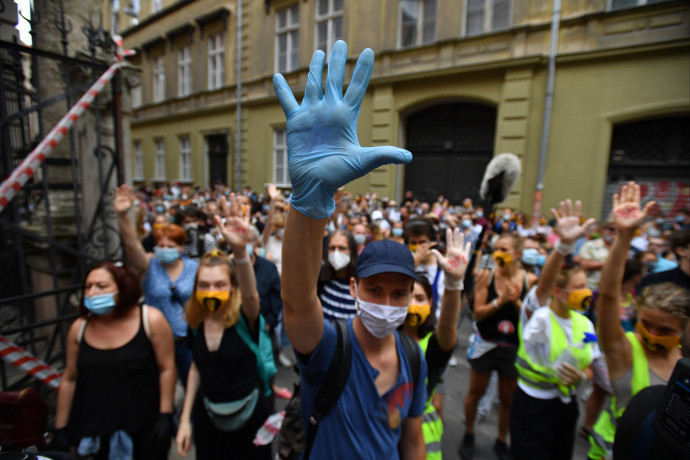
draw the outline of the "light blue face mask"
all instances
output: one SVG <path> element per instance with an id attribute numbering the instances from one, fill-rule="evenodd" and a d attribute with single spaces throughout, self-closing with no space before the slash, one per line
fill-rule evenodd
<path id="1" fill-rule="evenodd" d="M 266 253 L 265 254 L 265 249 L 263 247 L 259 247 L 257 250 L 257 255 L 260 257 L 265 257 Z"/>
<path id="2" fill-rule="evenodd" d="M 98 295 L 90 296 L 84 296 L 84 306 L 92 313 L 96 315 L 101 315 L 110 313 L 114 308 L 116 304 L 114 295 L 118 293 L 116 292 Z"/>
<path id="3" fill-rule="evenodd" d="M 392 230 L 392 234 L 397 237 L 399 237 L 403 235 L 403 229 L 401 228 L 393 228 Z"/>
<path id="4" fill-rule="evenodd" d="M 247 255 L 250 257 L 253 255 L 254 251 L 254 247 L 252 243 L 247 243 L 246 246 Z"/>
<path id="5" fill-rule="evenodd" d="M 179 257 L 179 250 L 176 248 L 166 248 L 155 246 L 154 251 L 155 256 L 164 264 L 169 265 L 176 261 Z"/>
<path id="6" fill-rule="evenodd" d="M 463 219 L 461 223 L 461 226 L 466 229 L 471 227 L 472 225 L 472 221 L 468 219 Z"/>
<path id="7" fill-rule="evenodd" d="M 522 262 L 527 265 L 537 265 L 539 260 L 540 255 L 538 250 L 534 248 L 528 248 L 523 250 L 521 258 Z"/>
<path id="8" fill-rule="evenodd" d="M 482 218 L 483 216 L 483 212 L 481 211 L 477 211 L 476 213 L 478 218 Z"/>

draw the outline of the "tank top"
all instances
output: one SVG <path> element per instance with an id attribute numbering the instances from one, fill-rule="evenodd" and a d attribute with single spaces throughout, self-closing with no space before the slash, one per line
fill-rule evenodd
<path id="1" fill-rule="evenodd" d="M 140 323 L 138 333 L 128 343 L 116 349 L 98 349 L 91 346 L 83 338 L 80 342 L 77 363 L 77 378 L 70 418 L 70 425 L 79 437 L 108 435 L 121 429 L 131 434 L 141 427 L 155 422 L 159 412 L 159 371 L 153 347 L 144 330 L 140 307 Z"/>
<path id="2" fill-rule="evenodd" d="M 484 320 L 476 323 L 477 328 L 482 338 L 482 339 L 496 343 L 514 346 L 518 346 L 519 342 L 518 335 L 519 311 L 514 301 L 509 301 L 499 307 L 495 313 Z M 496 291 L 494 273 L 493 268 L 491 271 L 491 278 L 489 284 L 487 302 L 490 302 L 499 297 Z M 523 271 L 524 276 L 523 287 L 520 299 L 523 300 L 529 290 L 527 272 Z"/>
<path id="3" fill-rule="evenodd" d="M 200 375 L 201 389 L 204 395 L 214 402 L 227 402 L 234 401 L 244 398 L 256 388 L 263 388 L 257 369 L 257 360 L 256 356 L 240 337 L 234 326 L 225 329 L 218 350 L 212 351 L 208 350 L 205 337 L 204 325 L 202 322 L 193 338 L 193 358 Z"/>

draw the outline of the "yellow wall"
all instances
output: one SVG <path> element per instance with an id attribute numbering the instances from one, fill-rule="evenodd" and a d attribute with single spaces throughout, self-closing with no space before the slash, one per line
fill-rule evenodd
<path id="1" fill-rule="evenodd" d="M 349 46 L 348 80 L 358 54 L 368 46 L 377 53 L 373 76 L 359 116 L 358 134 L 361 145 L 405 145 L 405 122 L 412 113 L 432 105 L 461 100 L 490 104 L 497 108 L 495 153 L 512 152 L 521 158 L 524 172 L 505 205 L 531 212 L 538 169 L 546 84 L 551 2 L 532 0 L 513 0 L 512 29 L 470 37 L 462 37 L 464 1 L 438 0 L 437 40 L 429 45 L 398 50 L 398 0 L 351 0 L 344 2 L 343 31 Z M 607 13 L 605 0 L 563 0 L 554 99 L 545 176 L 543 211 L 565 198 L 582 199 L 587 214 L 598 216 L 602 207 L 613 124 L 634 119 L 690 111 L 690 5 L 680 0 Z M 296 4 L 300 12 L 300 54 L 297 69 L 284 75 L 300 102 L 314 45 L 314 1 L 272 0 L 267 15 L 264 1 L 243 1 L 243 79 L 242 184 L 235 184 L 235 74 L 236 30 L 235 1 L 199 0 L 124 35 L 126 47 L 145 43 L 222 6 L 230 11 L 225 32 L 225 87 L 215 91 L 206 90 L 206 52 L 208 33 L 223 26 L 219 21 L 194 32 L 194 92 L 186 98 L 176 99 L 176 44 L 166 40 L 162 48 L 141 49 L 138 58 L 142 68 L 144 106 L 134 111 L 132 141 L 141 140 L 145 155 L 145 176 L 151 178 L 154 172 L 154 138 L 165 137 L 169 181 L 179 178 L 178 134 L 190 133 L 193 152 L 192 178 L 197 185 L 205 185 L 204 134 L 227 131 L 229 151 L 227 177 L 232 186 L 250 185 L 256 190 L 263 190 L 265 182 L 273 182 L 273 129 L 285 127 L 285 118 L 273 92 L 275 11 Z M 346 187 L 354 192 L 376 191 L 379 196 L 398 197 L 403 189 L 404 168 L 385 166 Z M 152 89 L 151 58 L 160 52 L 166 53 L 168 101 L 158 104 L 149 102 Z"/>

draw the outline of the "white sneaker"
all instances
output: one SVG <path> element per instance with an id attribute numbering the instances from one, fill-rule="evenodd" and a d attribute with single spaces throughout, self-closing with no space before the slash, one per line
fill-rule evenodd
<path id="1" fill-rule="evenodd" d="M 458 365 L 458 361 L 454 353 L 449 360 L 449 365 L 452 367 L 454 367 Z"/>

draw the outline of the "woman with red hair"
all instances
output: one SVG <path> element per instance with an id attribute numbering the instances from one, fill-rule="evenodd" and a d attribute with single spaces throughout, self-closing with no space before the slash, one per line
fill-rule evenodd
<path id="1" fill-rule="evenodd" d="M 175 363 L 181 383 L 186 384 L 187 376 L 191 362 L 191 351 L 186 347 L 187 323 L 184 316 L 184 305 L 191 296 L 198 263 L 181 255 L 187 238 L 184 229 L 174 224 L 162 226 L 153 231 L 156 243 L 153 254 L 145 252 L 128 214 L 133 205 L 134 197 L 131 187 L 122 184 L 116 191 L 114 202 L 120 233 L 127 257 L 138 273 L 142 283 L 146 303 L 160 309 L 172 328 L 175 344 Z"/>

